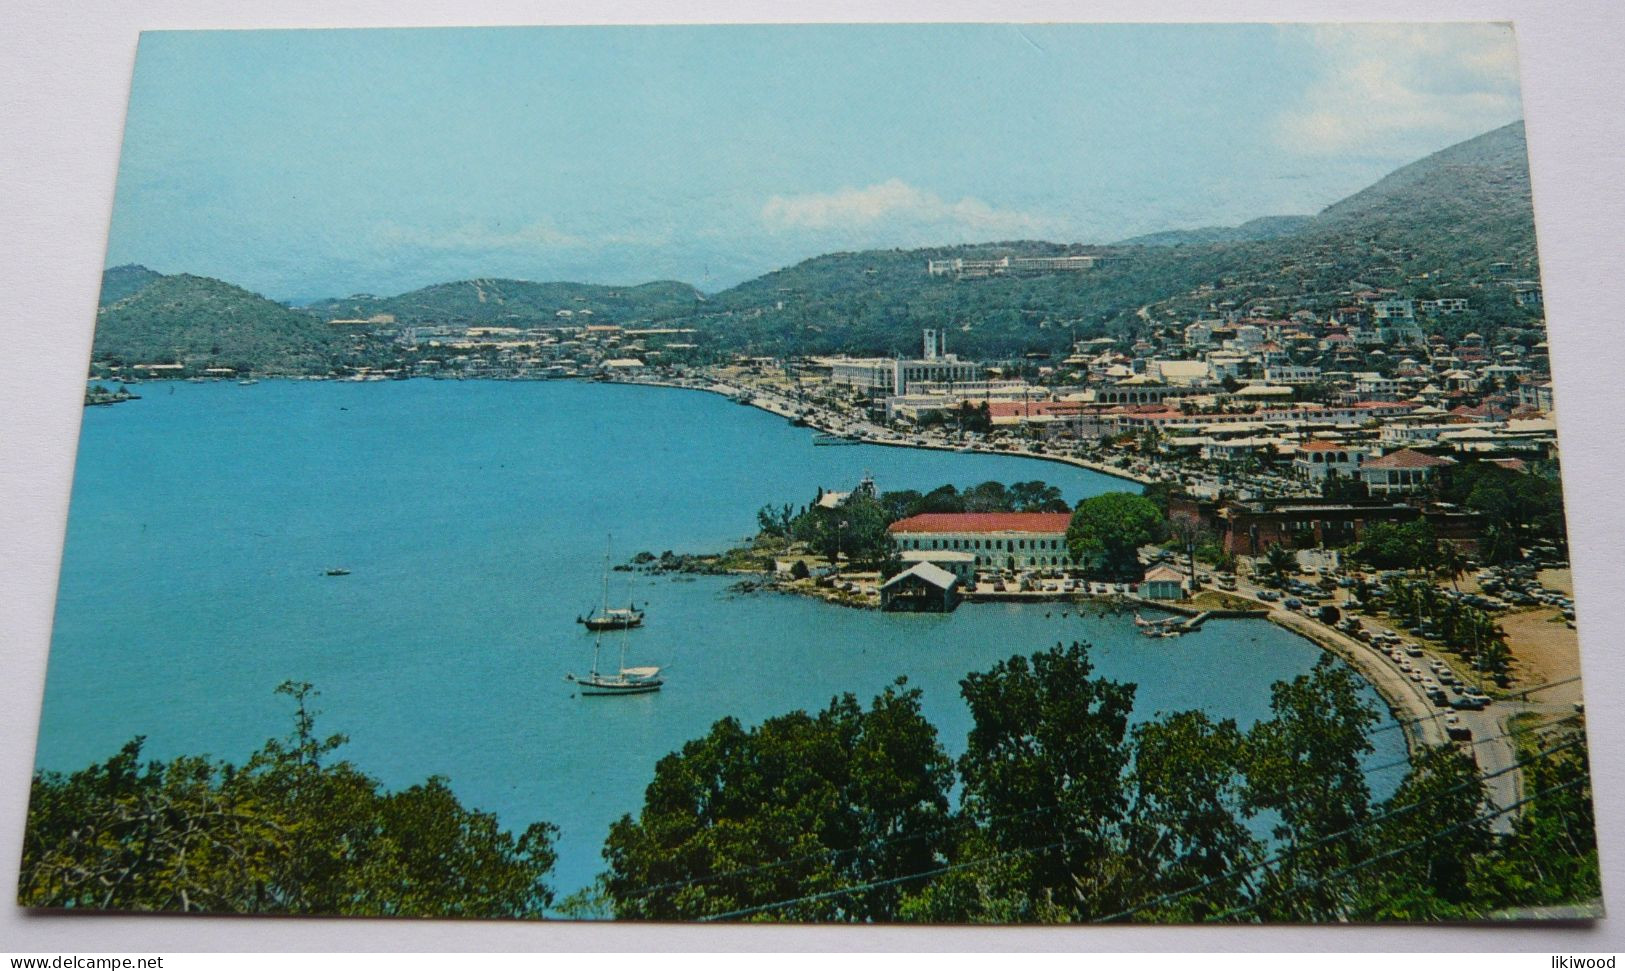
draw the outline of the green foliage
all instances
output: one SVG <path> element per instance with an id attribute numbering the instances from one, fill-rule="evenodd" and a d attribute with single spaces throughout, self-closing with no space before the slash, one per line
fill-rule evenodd
<path id="1" fill-rule="evenodd" d="M 1367 735 L 1377 719 L 1377 711 L 1360 697 L 1361 681 L 1351 669 L 1324 655 L 1310 674 L 1272 685 L 1271 718 L 1255 724 L 1247 734 L 1242 756 L 1246 779 L 1241 808 L 1249 815 L 1264 811 L 1276 813 L 1275 839 L 1297 850 L 1269 875 L 1265 891 L 1278 901 L 1272 913 L 1280 919 L 1310 919 L 1338 912 L 1342 904 L 1338 889 L 1313 886 L 1314 877 L 1354 861 L 1361 855 L 1360 835 L 1348 832 L 1370 816 L 1370 793 L 1362 767 L 1362 758 L 1373 750 Z"/>
<path id="2" fill-rule="evenodd" d="M 1475 765 L 1453 746 L 1445 745 L 1424 750 L 1395 794 L 1382 807 L 1388 815 L 1371 829 L 1369 852 L 1376 853 L 1414 846 L 1410 852 L 1399 854 L 1371 874 L 1350 885 L 1355 898 L 1350 908 L 1364 920 L 1459 920 L 1469 916 L 1474 890 L 1471 881 L 1474 865 L 1495 848 L 1489 821 L 1480 819 L 1483 794 Z"/>
<path id="3" fill-rule="evenodd" d="M 1166 922 L 1200 921 L 1243 901 L 1242 883 L 1221 877 L 1261 860 L 1263 848 L 1240 819 L 1244 738 L 1233 721 L 1213 722 L 1201 711 L 1179 713 L 1134 727 L 1134 766 L 1127 842 L 1141 880 L 1134 899 L 1151 899 L 1193 886 L 1211 884 L 1207 892 L 1182 897 L 1141 914 L 1139 919 Z"/>
<path id="4" fill-rule="evenodd" d="M 1067 538 L 1074 561 L 1092 564 L 1091 572 L 1110 578 L 1139 579 L 1141 574 L 1137 554 L 1139 546 L 1159 541 L 1164 533 L 1164 517 L 1154 502 L 1141 495 L 1125 492 L 1109 492 L 1084 500 L 1074 511 Z"/>
<path id="5" fill-rule="evenodd" d="M 362 295 L 318 301 L 307 308 L 323 320 L 365 318 L 380 314 L 393 315 L 399 324 L 436 324 L 524 326 L 594 323 L 630 323 L 692 311 L 703 298 L 693 286 L 672 281 L 658 281 L 629 287 L 557 282 L 542 283 L 489 278 L 442 283 L 392 297 Z M 591 318 L 558 319 L 558 310 L 568 310 L 577 315 L 590 311 Z"/>
<path id="6" fill-rule="evenodd" d="M 796 711 L 747 730 L 731 717 L 716 723 L 708 734 L 660 761 L 638 817 L 625 816 L 613 826 L 603 853 L 610 866 L 603 884 L 619 918 L 688 919 L 724 914 L 849 886 L 875 883 L 932 868 L 946 838 L 951 764 L 919 710 L 919 692 L 898 679 L 865 710 L 848 694 L 815 716 Z M 740 916 L 769 920 L 897 920 L 902 888 L 894 884 Z"/>
<path id="7" fill-rule="evenodd" d="M 99 306 L 105 306 L 119 301 L 134 294 L 162 277 L 159 273 L 137 264 L 127 264 L 107 269 L 103 272 Z"/>
<path id="8" fill-rule="evenodd" d="M 134 363 L 175 362 L 199 367 L 251 365 L 255 372 L 275 374 L 323 374 L 344 358 L 348 340 L 314 316 L 289 309 L 243 289 L 217 280 L 183 274 L 158 277 L 118 300 L 99 309 L 93 349 L 94 360 Z"/>
<path id="9" fill-rule="evenodd" d="M 1487 522 L 1495 525 L 1504 541 L 1497 544 L 1491 562 L 1499 562 L 1514 556 L 1517 545 L 1543 541 L 1565 548 L 1567 540 L 1564 506 L 1560 483 L 1554 479 L 1514 471 L 1488 462 L 1471 461 L 1440 469 L 1435 487 L 1438 498 L 1482 514 Z"/>
<path id="10" fill-rule="evenodd" d="M 835 563 L 838 555 L 854 562 L 874 564 L 887 558 L 892 551 L 892 541 L 887 529 L 891 522 L 886 507 L 876 498 L 855 494 L 836 509 L 814 505 L 795 518 L 790 527 L 790 537 L 803 542 L 830 562 Z"/>
<path id="11" fill-rule="evenodd" d="M 1120 779 L 1131 755 L 1125 737 L 1135 686 L 1090 677 L 1094 669 L 1083 644 L 1075 643 L 1028 657 L 1016 656 L 961 681 L 962 693 L 975 721 L 959 763 L 964 814 L 977 824 L 995 853 L 1021 853 L 1019 877 L 1026 901 L 1045 901 L 1077 915 L 1104 915 L 1122 903 L 1121 872 L 1113 863 L 1113 834 L 1128 808 Z"/>
<path id="12" fill-rule="evenodd" d="M 1352 553 L 1355 558 L 1376 568 L 1417 570 L 1431 568 L 1439 544 L 1432 527 L 1424 520 L 1419 519 L 1408 523 L 1375 522 L 1367 525 Z"/>
<path id="13" fill-rule="evenodd" d="M 18 900 L 26 906 L 160 911 L 401 916 L 540 917 L 553 898 L 543 879 L 554 863 L 554 826 L 535 823 L 517 837 L 500 829 L 493 815 L 463 808 L 440 776 L 392 794 L 348 762 L 328 760 L 345 737 L 316 737 L 309 684 L 287 683 L 277 690 L 296 700 L 295 731 L 285 739 L 269 741 L 241 767 L 187 756 L 166 763 L 141 760 L 142 739 L 136 738 L 108 761 L 71 774 L 36 773 L 32 786 Z"/>
<path id="14" fill-rule="evenodd" d="M 1016 656 L 960 682 L 974 721 L 963 757 L 950 764 L 919 712 L 919 692 L 888 690 L 866 713 L 848 696 L 815 717 L 798 711 L 747 731 L 730 718 L 660 763 L 639 817 L 617 823 L 605 848 L 610 872 L 567 904 L 572 914 L 662 919 L 732 916 L 767 920 L 1055 923 L 1102 919 L 1166 922 L 1213 920 L 1359 921 L 1480 919 L 1512 906 L 1583 904 L 1600 893 L 1583 735 L 1542 735 L 1521 747 L 1532 802 L 1510 836 L 1495 836 L 1484 816 L 1484 790 L 1474 765 L 1451 746 L 1423 751 L 1392 798 L 1374 805 L 1365 778 L 1375 715 L 1353 670 L 1326 658 L 1309 674 L 1272 686 L 1271 716 L 1247 732 L 1194 711 L 1164 715 L 1128 730 L 1135 687 L 1094 677 L 1085 646 L 1076 643 L 1028 657 Z M 1276 821 L 1271 845 L 1257 839 L 1245 820 L 1264 812 Z M 959 810 L 948 811 L 958 765 Z"/>
<path id="15" fill-rule="evenodd" d="M 1267 548 L 1260 570 L 1264 575 L 1278 583 L 1297 570 L 1298 565 L 1297 557 L 1292 550 L 1277 543 Z"/>

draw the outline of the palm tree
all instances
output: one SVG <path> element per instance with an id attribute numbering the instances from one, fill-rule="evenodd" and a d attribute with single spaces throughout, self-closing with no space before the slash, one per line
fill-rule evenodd
<path id="1" fill-rule="evenodd" d="M 1272 545 L 1266 552 L 1263 567 L 1264 575 L 1272 577 L 1278 582 L 1283 580 L 1288 573 L 1295 571 L 1297 564 L 1297 558 L 1293 552 L 1281 544 Z"/>
<path id="2" fill-rule="evenodd" d="M 1442 541 L 1437 544 L 1434 560 L 1434 568 L 1437 575 L 1449 579 L 1454 589 L 1459 593 L 1459 579 L 1467 572 L 1468 564 L 1466 556 L 1456 544 Z"/>

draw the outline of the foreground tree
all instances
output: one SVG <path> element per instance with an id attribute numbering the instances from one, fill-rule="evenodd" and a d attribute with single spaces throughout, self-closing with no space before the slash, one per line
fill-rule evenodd
<path id="1" fill-rule="evenodd" d="M 1130 754 L 1125 737 L 1135 686 L 1093 678 L 1086 646 L 1077 642 L 1028 657 L 1016 656 L 961 681 L 962 692 L 975 721 L 959 762 L 963 812 L 977 830 L 956 853 L 956 863 L 979 862 L 940 880 L 912 913 L 918 919 L 1047 921 L 1105 915 L 1120 907 L 1128 890 L 1115 835 L 1127 808 L 1122 779 Z"/>
<path id="2" fill-rule="evenodd" d="M 555 827 L 538 822 L 516 837 L 500 828 L 493 815 L 463 808 L 440 776 L 394 794 L 349 763 L 328 759 L 346 738 L 315 736 L 311 685 L 289 682 L 277 689 L 297 704 L 295 732 L 285 739 L 270 741 L 242 767 L 195 757 L 142 763 L 139 737 L 106 762 L 72 774 L 38 773 L 33 780 L 19 897 L 26 906 L 133 910 L 396 916 L 541 917 L 553 896 L 543 879 L 553 866 Z"/>
<path id="3" fill-rule="evenodd" d="M 730 717 L 716 723 L 708 734 L 659 761 L 638 818 L 627 816 L 614 824 L 603 853 L 610 866 L 602 884 L 617 917 L 668 920 L 724 916 L 763 920 L 894 921 L 905 886 L 883 882 L 934 868 L 950 835 L 947 825 L 952 766 L 919 708 L 919 693 L 900 680 L 864 710 L 847 694 L 816 715 L 795 711 L 748 730 Z M 879 883 L 870 889 L 832 893 Z"/>
<path id="4" fill-rule="evenodd" d="M 1126 829 L 1126 851 L 1134 865 L 1128 870 L 1138 875 L 1137 900 L 1171 899 L 1135 913 L 1136 920 L 1193 922 L 1203 920 L 1244 900 L 1251 881 L 1225 878 L 1261 858 L 1264 848 L 1241 820 L 1243 735 L 1231 719 L 1213 723 L 1203 711 L 1180 712 L 1134 728 L 1134 766 L 1130 781 L 1131 802 Z M 1180 893 L 1195 887 L 1205 887 L 1200 893 Z"/>
<path id="5" fill-rule="evenodd" d="M 1270 905 L 1261 911 L 1267 917 L 1286 920 L 1340 919 L 1347 914 L 1343 887 L 1320 885 L 1315 878 L 1361 859 L 1365 851 L 1363 824 L 1370 816 L 1370 793 L 1361 760 L 1374 749 L 1367 736 L 1377 719 L 1377 710 L 1362 696 L 1364 685 L 1352 669 L 1324 654 L 1309 674 L 1272 685 L 1271 718 L 1257 723 L 1247 734 L 1241 757 L 1247 780 L 1241 807 L 1249 816 L 1268 810 L 1279 818 L 1272 835 L 1289 851 L 1270 873 L 1262 891 Z"/>

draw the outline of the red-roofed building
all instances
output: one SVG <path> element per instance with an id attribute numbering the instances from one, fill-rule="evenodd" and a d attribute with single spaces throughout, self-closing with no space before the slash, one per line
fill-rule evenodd
<path id="1" fill-rule="evenodd" d="M 1055 569 L 1074 567 L 1066 542 L 1066 533 L 1071 521 L 1070 513 L 925 513 L 894 522 L 887 530 L 900 551 L 925 550 L 947 550 L 973 554 L 978 568 Z"/>
<path id="2" fill-rule="evenodd" d="M 1412 449 L 1402 449 L 1364 463 L 1359 473 L 1372 496 L 1421 492 L 1441 467 L 1455 464 L 1452 459 L 1438 457 Z"/>

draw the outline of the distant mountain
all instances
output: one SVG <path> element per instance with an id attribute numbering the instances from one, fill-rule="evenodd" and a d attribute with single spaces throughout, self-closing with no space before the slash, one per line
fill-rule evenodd
<path id="1" fill-rule="evenodd" d="M 1437 152 L 1312 216 L 1268 216 L 1237 226 L 1150 234 L 1107 247 L 1032 241 L 824 254 L 753 279 L 707 298 L 689 284 L 665 281 L 625 287 L 483 279 L 440 284 L 396 296 L 359 295 L 313 302 L 300 313 L 219 281 L 187 276 L 164 277 L 134 265 L 106 271 L 97 355 L 204 358 L 284 370 L 338 360 L 341 341 L 325 321 L 390 315 L 400 324 L 514 325 L 657 322 L 700 329 L 718 348 L 778 353 L 914 354 L 923 328 L 944 330 L 950 351 L 987 360 L 1062 354 L 1075 338 L 1143 332 L 1148 323 L 1181 321 L 1224 307 L 1285 314 L 1298 307 L 1326 307 L 1347 298 L 1350 287 L 1393 287 L 1415 296 L 1466 296 L 1471 310 L 1438 326 L 1478 329 L 1537 320 L 1496 283 L 1489 264 L 1506 263 L 1521 277 L 1538 277 L 1524 131 L 1521 121 Z M 1094 269 L 964 279 L 926 274 L 927 260 L 1087 254 L 1111 257 Z"/>
<path id="2" fill-rule="evenodd" d="M 1122 240 L 1116 246 L 1173 246 L 1261 240 L 1296 234 L 1313 222 L 1314 217 L 1305 215 L 1263 216 L 1234 227 L 1209 227 L 1187 230 L 1169 230 L 1142 235 Z"/>
<path id="3" fill-rule="evenodd" d="M 1536 258 L 1534 227 L 1524 124 L 1520 121 L 1442 150 L 1395 171 L 1369 187 L 1325 209 L 1303 233 L 1313 239 L 1360 238 L 1368 244 L 1427 258 L 1432 265 L 1460 274 L 1478 272 L 1492 262 L 1504 261 L 1532 266 Z"/>
<path id="4" fill-rule="evenodd" d="M 312 302 L 305 309 L 326 319 L 363 319 L 381 314 L 392 315 L 399 324 L 442 323 L 493 325 L 529 325 L 560 322 L 560 310 L 570 318 L 584 311 L 605 323 L 624 323 L 689 312 L 705 297 L 689 284 L 661 281 L 632 286 L 608 286 L 559 282 L 542 283 L 501 279 L 476 279 L 435 285 L 392 297 L 362 295 Z"/>
<path id="5" fill-rule="evenodd" d="M 138 264 L 127 264 L 104 270 L 99 302 L 99 306 L 106 306 L 133 295 L 153 282 L 161 278 L 163 275 Z"/>
<path id="6" fill-rule="evenodd" d="M 1405 167 L 1312 217 L 1267 217 L 1233 229 L 1153 234 L 1152 242 L 1103 248 L 1115 258 L 1096 270 L 958 280 L 925 274 L 927 259 L 1039 255 L 1103 250 L 1038 242 L 833 254 L 817 257 L 716 294 L 692 322 L 725 344 L 783 352 L 904 353 L 916 349 L 921 328 L 945 328 L 951 349 L 988 359 L 1063 351 L 1073 337 L 1131 333 L 1151 319 L 1187 319 L 1224 304 L 1280 311 L 1337 301 L 1355 281 L 1417 294 L 1469 297 L 1474 313 L 1450 319 L 1449 326 L 1524 324 L 1535 316 L 1515 306 L 1503 288 L 1485 285 L 1491 263 L 1511 263 L 1519 275 L 1538 276 L 1523 125 L 1519 122 L 1453 146 Z M 1245 237 L 1203 242 L 1202 233 Z"/>
<path id="7" fill-rule="evenodd" d="M 100 308 L 93 348 L 94 361 L 119 361 L 126 364 L 179 362 L 197 365 L 218 365 L 268 374 L 324 373 L 346 350 L 348 340 L 315 316 L 291 310 L 256 294 L 215 279 L 182 274 L 168 276 L 153 274 L 154 278 L 135 291 Z M 139 275 L 117 267 L 120 282 L 137 279 Z"/>

